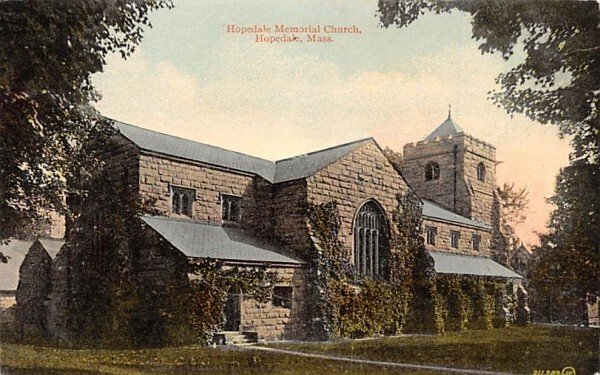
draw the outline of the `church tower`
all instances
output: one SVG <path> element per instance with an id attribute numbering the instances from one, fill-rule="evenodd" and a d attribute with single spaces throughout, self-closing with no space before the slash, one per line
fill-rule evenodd
<path id="1" fill-rule="evenodd" d="M 421 198 L 432 201 L 445 208 L 465 217 L 492 225 L 494 206 L 494 193 L 496 185 L 495 174 L 496 159 L 494 146 L 464 133 L 451 117 L 450 111 L 447 119 L 422 141 L 405 145 L 403 150 L 402 171 L 403 175 L 409 184 Z"/>

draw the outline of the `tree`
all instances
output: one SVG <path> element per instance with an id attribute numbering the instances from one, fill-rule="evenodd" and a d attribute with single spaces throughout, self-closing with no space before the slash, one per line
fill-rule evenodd
<path id="1" fill-rule="evenodd" d="M 379 0 L 380 22 L 385 28 L 394 25 L 404 28 L 427 12 L 444 13 L 456 10 L 469 13 L 472 17 L 472 36 L 478 41 L 481 53 L 500 53 L 505 60 L 514 60 L 514 67 L 497 77 L 498 89 L 490 93 L 490 99 L 497 105 L 505 108 L 509 114 L 521 113 L 538 122 L 558 126 L 559 136 L 570 136 L 573 148 L 570 166 L 562 170 L 557 180 L 556 195 L 551 201 L 557 205 L 551 219 L 549 235 L 541 237 L 542 244 L 538 249 L 538 260 L 531 278 L 537 278 L 539 290 L 557 291 L 574 296 L 580 300 L 588 294 L 598 295 L 599 233 L 597 188 L 600 169 L 600 114 L 598 108 L 600 96 L 600 13 L 597 2 L 545 1 L 485 1 Z M 522 49 L 524 57 L 523 61 L 515 61 L 520 54 L 515 54 L 516 49 Z M 544 277 L 549 277 L 548 283 L 544 284 Z M 553 288 L 544 287 L 552 282 Z"/>
<path id="2" fill-rule="evenodd" d="M 546 319 L 580 322 L 586 310 L 581 307 L 587 296 L 600 296 L 600 233 L 598 229 L 600 224 L 600 198 L 596 192 L 600 182 L 600 172 L 592 165 L 579 161 L 563 169 L 557 178 L 556 195 L 549 200 L 558 206 L 553 213 L 549 225 L 550 233 L 541 236 L 541 245 L 533 250 L 537 258 L 530 271 L 531 283 L 535 290 L 535 303 Z"/>
<path id="3" fill-rule="evenodd" d="M 524 61 L 515 61 L 516 65 L 508 71 L 498 76 L 496 81 L 501 87 L 489 95 L 494 103 L 505 108 L 508 113 L 523 113 L 533 120 L 545 124 L 552 124 L 558 127 L 561 136 L 572 136 L 573 159 L 582 159 L 597 165 L 600 146 L 600 115 L 597 105 L 600 100 L 600 15 L 597 2 L 547 1 L 511 1 L 483 0 L 477 1 L 379 0 L 379 13 L 382 26 L 387 27 L 394 25 L 406 27 L 427 12 L 445 13 L 457 10 L 472 14 L 472 37 L 480 42 L 479 49 L 484 53 L 500 53 L 505 60 L 515 59 L 515 49 L 522 49 L 525 55 Z"/>
<path id="4" fill-rule="evenodd" d="M 494 234 L 493 241 L 493 247 L 496 252 L 497 260 L 504 264 L 508 264 L 513 252 L 517 250 L 520 240 L 516 234 L 514 228 L 525 221 L 525 213 L 529 202 L 527 189 L 523 188 L 520 189 L 516 188 L 514 183 L 510 184 L 504 183 L 502 187 L 496 188 L 496 195 L 498 203 L 498 231 Z"/>
<path id="5" fill-rule="evenodd" d="M 144 27 L 149 26 L 148 13 L 155 9 L 172 6 L 171 0 L 134 0 L 60 1 L 26 0 L 26 1 L 0 1 L 0 195 L 0 241 L 5 241 L 31 222 L 42 219 L 41 211 L 55 211 L 67 214 L 65 198 L 70 189 L 80 190 L 94 168 L 94 162 L 85 148 L 89 141 L 112 131 L 112 127 L 91 106 L 99 97 L 91 83 L 91 75 L 102 71 L 109 53 L 119 52 L 126 59 L 141 41 Z"/>

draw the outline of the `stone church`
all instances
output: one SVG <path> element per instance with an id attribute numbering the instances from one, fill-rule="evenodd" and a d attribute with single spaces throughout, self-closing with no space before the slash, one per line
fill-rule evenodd
<path id="1" fill-rule="evenodd" d="M 313 240 L 308 226 L 307 206 L 337 201 L 341 223 L 339 239 L 350 251 L 348 262 L 352 263 L 359 278 L 376 277 L 382 273 L 381 259 L 387 248 L 390 218 L 397 204 L 396 195 L 411 189 L 421 198 L 423 219 L 422 234 L 438 273 L 463 274 L 499 277 L 517 283 L 521 276 L 493 260 L 492 238 L 497 226 L 498 215 L 495 197 L 495 147 L 466 133 L 449 117 L 424 139 L 404 146 L 401 167 L 394 168 L 376 141 L 369 138 L 274 162 L 126 124 L 114 122 L 119 131 L 114 148 L 108 151 L 110 167 L 130 177 L 141 197 L 153 198 L 160 215 L 142 217 L 149 243 L 146 250 L 143 281 L 160 285 L 170 274 L 164 271 L 165 260 L 156 261 L 157 254 L 172 254 L 192 261 L 204 258 L 222 260 L 226 265 L 247 266 L 265 265 L 279 276 L 270 302 L 259 302 L 248 296 L 232 294 L 226 303 L 225 330 L 250 333 L 259 340 L 302 338 L 303 307 L 308 269 L 306 255 Z M 58 274 L 61 262 L 59 252 L 47 273 L 50 279 Z M 48 307 L 55 327 L 60 326 L 60 314 L 51 300 Z M 44 243 L 37 243 L 28 256 L 40 258 Z M 21 286 L 30 271 L 25 265 L 21 270 Z M 44 261 L 52 262 L 50 255 Z"/>

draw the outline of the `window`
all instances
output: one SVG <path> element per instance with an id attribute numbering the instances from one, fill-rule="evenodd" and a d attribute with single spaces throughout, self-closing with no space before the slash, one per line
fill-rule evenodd
<path id="1" fill-rule="evenodd" d="M 450 243 L 452 248 L 458 248 L 459 246 L 460 232 L 458 231 L 451 230 L 450 235 Z"/>
<path id="2" fill-rule="evenodd" d="M 384 213 L 378 204 L 373 201 L 369 201 L 361 207 L 356 216 L 354 224 L 354 261 L 355 271 L 357 276 L 377 276 L 382 275 L 384 260 L 388 242 L 386 221 Z"/>
<path id="3" fill-rule="evenodd" d="M 193 213 L 193 203 L 195 199 L 195 190 L 181 187 L 171 186 L 171 209 L 172 213 L 178 215 L 182 215 L 192 217 Z"/>
<path id="4" fill-rule="evenodd" d="M 478 181 L 485 182 L 486 173 L 486 169 L 484 163 L 482 162 L 478 164 L 477 171 L 477 177 Z"/>
<path id="5" fill-rule="evenodd" d="M 435 180 L 439 179 L 440 175 L 440 171 L 439 164 L 434 162 L 430 162 L 426 165 L 425 170 L 425 180 L 428 181 Z"/>
<path id="6" fill-rule="evenodd" d="M 426 243 L 430 245 L 435 245 L 435 241 L 437 232 L 437 228 L 433 227 L 427 227 L 426 230 Z"/>
<path id="7" fill-rule="evenodd" d="M 477 234 L 473 234 L 472 239 L 472 249 L 476 251 L 478 251 L 480 250 L 481 236 Z"/>
<path id="8" fill-rule="evenodd" d="M 242 198 L 238 196 L 226 195 L 221 195 L 222 213 L 222 220 L 225 222 L 229 222 L 240 223 L 241 219 Z"/>
<path id="9" fill-rule="evenodd" d="M 291 308 L 292 304 L 292 296 L 293 292 L 292 287 L 288 286 L 275 286 L 273 290 L 273 300 L 272 304 L 275 306 L 287 308 Z"/>

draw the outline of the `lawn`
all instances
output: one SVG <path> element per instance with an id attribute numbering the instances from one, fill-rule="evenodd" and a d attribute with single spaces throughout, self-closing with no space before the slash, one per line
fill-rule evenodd
<path id="1" fill-rule="evenodd" d="M 492 370 L 526 374 L 532 374 L 533 370 L 559 370 L 567 366 L 574 366 L 578 374 L 592 374 L 598 365 L 598 343 L 600 330 L 538 327 L 512 328 L 507 330 L 475 331 L 447 334 L 443 336 L 412 336 L 326 343 L 285 343 L 269 344 L 270 347 L 377 360 L 438 365 L 442 366 Z M 0 373 L 11 375 L 38 374 L 61 375 L 81 374 L 86 375 L 111 374 L 280 374 L 435 374 L 427 371 L 408 371 L 403 369 L 368 365 L 236 349 L 204 348 L 192 347 L 134 350 L 88 350 L 62 349 L 1 343 L 0 348 Z"/>
<path id="2" fill-rule="evenodd" d="M 509 329 L 495 329 L 488 331 L 472 331 L 448 333 L 442 336 L 403 336 L 391 338 L 372 339 L 323 343 L 281 343 L 268 345 L 272 347 L 308 352 L 339 355 L 376 360 L 472 369 L 509 372 L 523 374 L 531 374 L 536 370 L 561 370 L 568 366 L 574 367 L 577 374 L 592 374 L 600 369 L 599 347 L 600 343 L 600 329 L 539 326 L 513 327 Z"/>
<path id="3" fill-rule="evenodd" d="M 191 347 L 136 350 L 86 350 L 60 349 L 10 344 L 0 344 L 0 375 L 72 375 L 129 374 L 133 375 L 152 374 L 166 374 L 170 375 L 189 374 L 262 374 L 287 374 L 291 375 L 336 374 L 395 374 L 432 375 L 432 372 L 408 372 L 397 369 L 299 357 L 295 356 L 232 349 Z"/>

